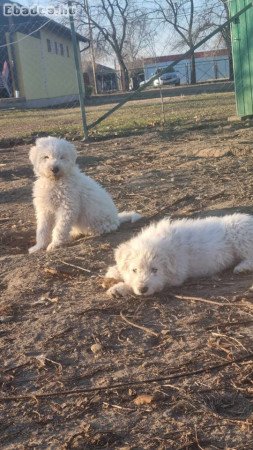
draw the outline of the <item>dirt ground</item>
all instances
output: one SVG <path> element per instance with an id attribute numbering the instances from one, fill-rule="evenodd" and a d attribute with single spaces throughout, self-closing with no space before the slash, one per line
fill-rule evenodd
<path id="1" fill-rule="evenodd" d="M 0 159 L 1 297 L 0 327 L 1 347 L 0 441 L 2 449 L 132 449 L 189 450 L 202 449 L 253 450 L 253 386 L 252 343 L 253 329 L 252 274 L 235 276 L 229 271 L 213 278 L 191 281 L 179 289 L 169 290 L 149 298 L 109 299 L 101 285 L 102 277 L 108 265 L 113 262 L 113 249 L 151 221 L 165 216 L 186 217 L 230 213 L 235 211 L 252 212 L 253 171 L 253 128 L 247 122 L 211 128 L 203 127 L 181 133 L 148 132 L 141 136 L 116 139 L 94 143 L 77 143 L 80 167 L 105 186 L 111 193 L 120 209 L 134 209 L 144 214 L 144 219 L 132 225 L 126 224 L 116 232 L 100 237 L 81 238 L 67 247 L 53 252 L 28 255 L 28 249 L 35 240 L 35 223 L 31 193 L 34 176 L 28 160 L 28 145 L 0 149 Z"/>

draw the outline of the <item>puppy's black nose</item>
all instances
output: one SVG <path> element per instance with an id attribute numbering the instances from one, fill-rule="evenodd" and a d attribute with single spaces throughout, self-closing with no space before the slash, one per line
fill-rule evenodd
<path id="1" fill-rule="evenodd" d="M 57 174 L 59 172 L 59 168 L 56 166 L 51 169 L 54 174 Z"/>
<path id="2" fill-rule="evenodd" d="M 140 291 L 140 293 L 144 294 L 148 291 L 148 287 L 146 286 L 144 286 L 139 289 Z"/>

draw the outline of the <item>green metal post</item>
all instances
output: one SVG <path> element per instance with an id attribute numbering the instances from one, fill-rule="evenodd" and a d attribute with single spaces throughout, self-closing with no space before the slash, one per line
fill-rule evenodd
<path id="1" fill-rule="evenodd" d="M 76 72 L 77 79 L 78 85 L 79 97 L 80 107 L 82 119 L 82 123 L 84 135 L 84 139 L 87 140 L 88 138 L 88 130 L 87 126 L 85 110 L 85 106 L 84 102 L 85 92 L 82 79 L 81 76 L 81 70 L 79 61 L 78 48 L 74 23 L 72 11 L 72 1 L 68 0 L 69 16 L 71 31 L 72 41 L 74 56 Z"/>
<path id="2" fill-rule="evenodd" d="M 238 116 L 243 117 L 253 116 L 253 43 L 252 39 L 253 33 L 253 9 L 246 12 L 231 24 L 231 38 L 233 59 L 235 87 L 237 110 Z M 248 4 L 249 0 L 232 0 L 229 3 L 231 16 Z"/>

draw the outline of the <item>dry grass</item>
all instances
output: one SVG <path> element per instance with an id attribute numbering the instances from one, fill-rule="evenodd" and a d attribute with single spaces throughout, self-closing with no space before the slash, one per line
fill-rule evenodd
<path id="1" fill-rule="evenodd" d="M 206 124 L 226 120 L 228 116 L 235 113 L 235 102 L 233 93 L 217 93 L 213 94 L 206 94 L 183 97 L 165 98 L 165 125 L 162 117 L 160 100 L 141 100 L 128 103 L 121 109 L 99 125 L 96 129 L 90 130 L 90 135 L 94 137 L 117 136 L 142 133 L 149 129 L 179 127 L 183 129 L 200 122 L 204 120 Z M 73 139 L 77 139 L 82 137 L 81 121 L 79 108 L 42 109 L 38 110 L 20 110 L 0 111 L 0 144 L 5 141 L 22 142 L 29 141 L 36 136 L 47 135 L 55 135 Z M 86 107 L 88 124 L 94 121 L 112 106 Z"/>

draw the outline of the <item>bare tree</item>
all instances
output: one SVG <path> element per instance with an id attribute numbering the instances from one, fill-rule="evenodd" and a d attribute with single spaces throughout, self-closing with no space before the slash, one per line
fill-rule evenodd
<path id="1" fill-rule="evenodd" d="M 205 14 L 203 10 L 196 12 L 195 4 L 195 0 L 179 0 L 176 2 L 172 0 L 154 0 L 157 7 L 157 12 L 163 22 L 170 24 L 174 29 L 178 35 L 179 38 L 178 45 L 182 46 L 182 44 L 188 46 L 192 50 L 191 63 L 191 83 L 196 84 L 196 74 L 195 57 L 193 49 L 194 46 L 206 30 L 211 27 L 209 17 Z"/>
<path id="2" fill-rule="evenodd" d="M 126 60 L 129 66 L 134 66 L 137 61 L 143 56 L 145 52 L 150 46 L 150 40 L 155 34 L 155 28 L 153 23 L 149 19 L 148 12 L 143 9 L 139 9 L 135 11 L 135 16 L 129 23 L 127 28 L 127 32 L 126 39 L 124 47 L 124 52 Z"/>
<path id="3" fill-rule="evenodd" d="M 233 67 L 232 46 L 231 37 L 231 30 L 230 26 L 226 26 L 221 32 L 221 34 L 229 53 L 229 79 L 231 80 L 234 78 Z M 229 20 L 229 9 L 227 0 L 220 0 L 224 8 L 222 16 L 223 18 L 225 15 L 225 20 Z"/>
<path id="4" fill-rule="evenodd" d="M 211 0 L 206 0 L 206 10 L 209 17 L 210 22 L 213 27 L 217 27 L 222 23 L 229 19 L 229 6 L 227 0 L 218 0 L 218 2 Z M 233 67 L 232 50 L 231 35 L 230 26 L 228 25 L 227 27 L 223 28 L 220 34 L 223 41 L 228 51 L 229 55 L 229 79 L 232 80 L 233 78 Z"/>
<path id="5" fill-rule="evenodd" d="M 96 33 L 96 39 L 100 47 L 103 40 L 105 48 L 107 45 L 112 49 L 117 59 L 121 72 L 121 76 L 122 88 L 127 91 L 129 87 L 129 77 L 127 67 L 125 60 L 124 47 L 126 43 L 127 35 L 127 28 L 133 16 L 133 0 L 94 0 L 89 1 L 89 6 L 87 1 L 77 0 L 75 3 L 81 12 L 80 16 L 83 24 L 87 25 L 89 20 L 92 27 Z"/>

